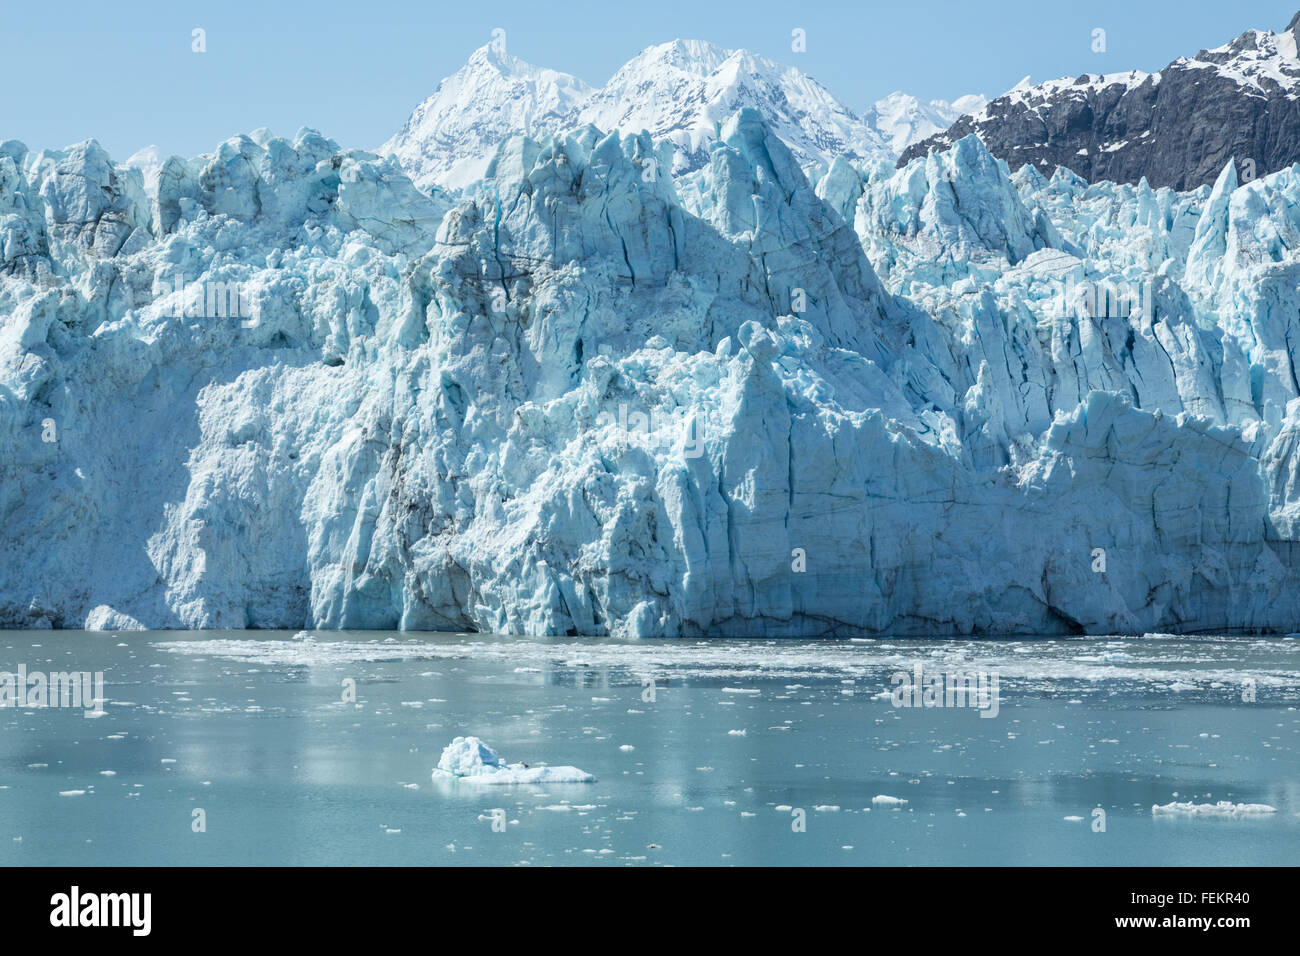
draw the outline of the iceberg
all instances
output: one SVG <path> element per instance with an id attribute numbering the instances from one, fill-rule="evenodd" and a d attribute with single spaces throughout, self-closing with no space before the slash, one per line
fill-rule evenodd
<path id="1" fill-rule="evenodd" d="M 457 736 L 443 751 L 437 766 L 432 773 L 434 782 L 454 780 L 477 785 L 485 785 L 590 783 L 596 781 L 594 776 L 573 766 L 541 766 L 531 767 L 523 763 L 503 764 L 495 751 L 476 737 Z"/>
<path id="2" fill-rule="evenodd" d="M 106 605 L 100 605 L 92 610 L 87 616 L 83 630 L 94 631 L 145 630 L 144 626 L 129 616 L 120 613 Z"/>
<path id="3" fill-rule="evenodd" d="M 1235 804 L 1230 801 L 1219 801 L 1215 803 L 1204 803 L 1198 804 L 1191 801 L 1181 802 L 1176 801 L 1163 805 L 1152 805 L 1152 815 L 1228 816 L 1255 815 L 1277 813 L 1277 808 L 1264 804 Z"/>

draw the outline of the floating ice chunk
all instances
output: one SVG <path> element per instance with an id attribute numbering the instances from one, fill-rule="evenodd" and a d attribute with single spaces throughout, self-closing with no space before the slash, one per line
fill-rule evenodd
<path id="1" fill-rule="evenodd" d="M 526 767 L 521 764 L 511 764 L 492 772 L 457 778 L 467 783 L 487 785 L 537 784 L 548 783 L 558 784 L 595 782 L 595 776 L 572 766 L 544 767 Z M 435 777 L 443 773 L 440 771 L 434 770 Z"/>
<path id="2" fill-rule="evenodd" d="M 1277 812 L 1276 808 L 1265 804 L 1234 804 L 1229 801 L 1219 801 L 1213 804 L 1209 803 L 1197 804 L 1190 801 L 1182 802 L 1175 801 L 1164 805 L 1152 805 L 1152 815 L 1200 815 L 1223 816 L 1254 815 L 1273 813 Z"/>
<path id="3" fill-rule="evenodd" d="M 98 605 L 88 615 L 83 628 L 88 631 L 106 631 L 145 630 L 144 625 L 128 615 L 119 612 L 107 605 Z"/>
<path id="4" fill-rule="evenodd" d="M 500 759 L 493 749 L 474 736 L 466 737 L 457 736 L 443 751 L 438 764 L 438 769 L 457 776 L 466 776 L 486 772 L 500 768 Z"/>
<path id="5" fill-rule="evenodd" d="M 478 784 L 586 783 L 596 781 L 594 776 L 575 767 L 567 766 L 552 767 L 548 766 L 530 767 L 522 763 L 503 764 L 495 751 L 476 737 L 456 737 L 444 750 L 432 775 L 435 781 L 451 779 Z"/>
<path id="6" fill-rule="evenodd" d="M 909 802 L 905 799 L 887 795 L 877 795 L 872 798 L 872 804 L 876 806 L 902 806 Z"/>

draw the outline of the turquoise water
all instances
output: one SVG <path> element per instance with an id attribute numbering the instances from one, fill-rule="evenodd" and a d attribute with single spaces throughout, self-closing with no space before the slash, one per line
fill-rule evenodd
<path id="1" fill-rule="evenodd" d="M 0 865 L 252 864 L 397 865 L 570 864 L 609 865 L 718 864 L 1296 864 L 1300 855 L 1300 641 L 1280 638 L 1173 638 L 970 641 L 618 641 L 359 632 L 319 633 L 304 641 L 287 632 L 95 633 L 42 631 L 0 633 L 0 670 L 104 672 L 104 715 L 90 720 L 77 708 L 0 708 Z M 430 780 L 443 746 L 464 733 L 479 736 L 506 760 L 576 766 L 597 776 L 594 784 L 488 787 Z M 913 674 L 918 662 L 928 674 L 978 671 L 999 681 L 996 716 L 971 707 L 893 707 L 894 674 Z M 1268 804 L 1273 814 L 1152 814 L 1152 804 Z M 1094 832 L 1094 808 L 1105 810 L 1105 831 Z M 906 804 L 872 805 L 875 796 L 895 796 Z"/>

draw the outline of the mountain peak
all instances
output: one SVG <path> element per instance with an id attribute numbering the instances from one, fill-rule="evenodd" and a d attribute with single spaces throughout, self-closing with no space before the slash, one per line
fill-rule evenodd
<path id="1" fill-rule="evenodd" d="M 416 107 L 401 132 L 378 150 L 395 156 L 419 186 L 465 187 L 483 175 L 499 144 L 518 132 L 537 140 L 588 124 L 602 131 L 642 132 L 674 144 L 674 174 L 689 173 L 707 162 L 720 125 L 740 109 L 757 109 L 801 165 L 892 156 L 915 138 L 941 130 L 959 115 L 984 106 L 983 96 L 967 95 L 952 103 L 940 100 L 925 103 L 903 93 L 894 93 L 863 118 L 811 76 L 747 50 L 726 48 L 702 39 L 678 38 L 644 48 L 617 71 L 603 87 L 595 90 L 571 75 L 532 66 L 491 43 L 474 51 L 463 68 L 441 82 L 433 95 Z M 884 115 L 906 118 L 904 125 L 879 126 L 874 119 Z"/>
<path id="2" fill-rule="evenodd" d="M 633 64 L 644 63 L 661 63 L 693 74 L 704 75 L 716 69 L 735 52 L 707 41 L 695 39 L 678 38 L 667 42 L 648 47 L 621 69 L 626 69 Z"/>
<path id="3" fill-rule="evenodd" d="M 706 164 L 720 125 L 740 109 L 753 108 L 763 114 L 772 130 L 788 145 L 800 164 L 831 161 L 838 155 L 859 159 L 890 152 L 874 130 L 812 77 L 745 50 L 729 50 L 703 40 L 678 39 L 647 48 L 619 69 L 606 85 L 583 104 L 577 119 L 603 130 L 648 131 L 654 138 L 671 140 L 675 148 L 674 173 L 687 173 Z"/>
<path id="4" fill-rule="evenodd" d="M 896 153 L 900 153 L 913 143 L 931 136 L 949 127 L 959 116 L 979 110 L 988 102 L 981 94 L 967 94 L 950 103 L 945 100 L 932 100 L 927 104 L 911 94 L 896 91 L 875 102 L 865 117 Z"/>
<path id="5" fill-rule="evenodd" d="M 481 177 L 498 145 L 513 133 L 537 136 L 563 123 L 594 90 L 575 76 L 546 68 L 540 68 L 510 54 L 496 44 L 488 44 L 475 50 L 462 68 L 439 83 L 433 94 L 415 108 L 400 132 L 377 150 L 395 156 L 419 187 L 428 187 L 436 183 L 457 189 Z"/>
<path id="6" fill-rule="evenodd" d="M 529 73 L 538 72 L 538 69 L 525 61 L 508 53 L 494 41 L 484 45 L 473 51 L 467 61 L 466 66 L 480 66 L 495 70 L 503 75 L 517 75 L 523 73 Z"/>
<path id="7" fill-rule="evenodd" d="M 1092 181 L 1138 182 L 1144 176 L 1151 185 L 1187 189 L 1212 182 L 1228 160 L 1249 161 L 1258 176 L 1292 165 L 1300 156 L 1300 106 L 1300 59 L 1297 55 L 1300 20 L 1298 13 L 1284 33 L 1249 29 L 1228 43 L 1175 60 L 1153 75 L 1138 71 L 1069 77 L 1031 85 L 1027 79 L 980 110 L 904 151 L 899 164 L 949 145 L 973 131 L 982 137 L 993 153 L 1018 167 L 1030 162 L 1043 170 L 1064 166 Z"/>

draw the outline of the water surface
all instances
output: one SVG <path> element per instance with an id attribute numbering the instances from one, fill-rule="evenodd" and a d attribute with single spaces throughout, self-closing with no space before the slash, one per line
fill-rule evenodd
<path id="1" fill-rule="evenodd" d="M 306 641 L 288 632 L 9 632 L 0 633 L 0 669 L 104 671 L 107 698 L 101 718 L 56 707 L 0 709 L 0 864 L 12 865 L 892 864 L 1294 864 L 1300 861 L 1300 641 L 1282 638 L 1171 637 L 964 641 L 619 641 L 368 632 L 316 632 Z M 462 733 L 479 736 L 509 761 L 574 765 L 596 775 L 596 784 L 478 788 L 430 780 L 442 747 Z M 999 680 L 996 717 L 971 707 L 894 707 L 892 677 L 921 663 L 926 674 L 977 672 Z M 1152 805 L 1173 802 L 1268 804 L 1275 814 L 1153 816 Z M 493 831 L 494 810 L 505 810 L 505 832 Z M 872 803 L 878 795 L 908 801 L 895 807 Z"/>

